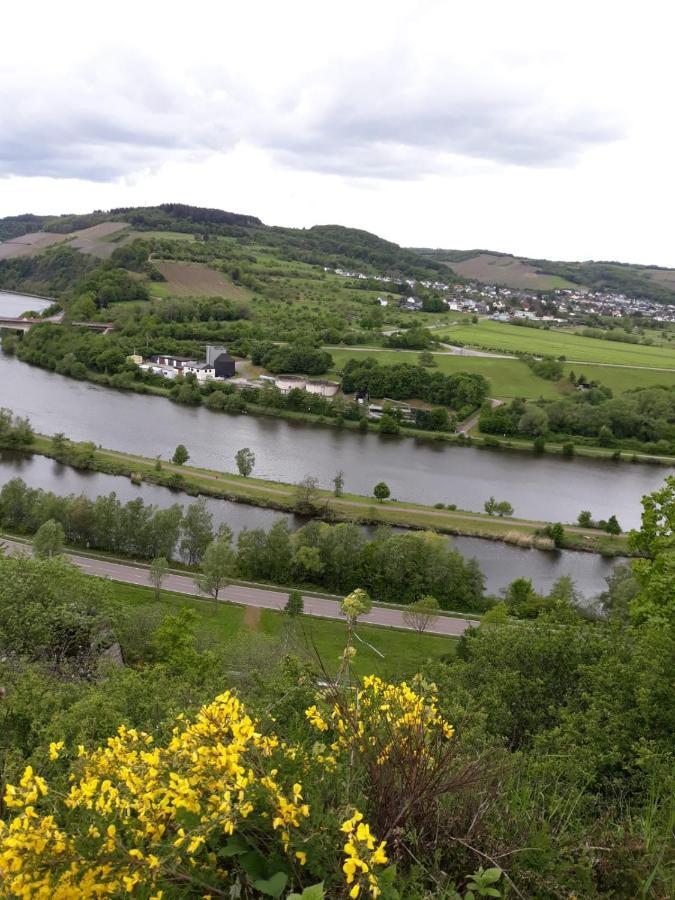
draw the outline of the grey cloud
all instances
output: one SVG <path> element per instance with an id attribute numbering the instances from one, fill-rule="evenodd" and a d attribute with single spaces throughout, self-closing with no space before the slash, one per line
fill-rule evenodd
<path id="1" fill-rule="evenodd" d="M 535 84 L 522 88 L 501 85 L 498 78 L 457 71 L 444 60 L 422 72 L 408 59 L 384 55 L 350 75 L 333 69 L 319 73 L 314 81 L 287 87 L 284 97 L 273 102 L 251 91 L 244 78 L 212 67 L 192 72 L 189 78 L 159 72 L 146 61 L 138 58 L 106 58 L 87 72 L 73 73 L 68 83 L 44 84 L 39 92 L 0 79 L 0 175 L 44 176 L 105 181 L 157 167 L 169 159 L 200 160 L 213 153 L 230 150 L 240 140 L 270 152 L 282 165 L 296 169 L 373 179 L 408 179 L 443 171 L 457 158 L 523 166 L 555 166 L 568 163 L 589 147 L 617 139 L 622 133 L 615 123 L 605 120 L 591 108 L 562 109 L 551 103 Z"/>

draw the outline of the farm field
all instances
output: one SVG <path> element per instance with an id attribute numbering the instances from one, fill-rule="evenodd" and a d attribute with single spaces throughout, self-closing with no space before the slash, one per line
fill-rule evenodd
<path id="1" fill-rule="evenodd" d="M 68 238 L 68 235 L 54 233 L 38 232 L 34 232 L 0 243 L 0 260 L 30 255 L 48 247 L 64 241 Z"/>
<path id="2" fill-rule="evenodd" d="M 196 263 L 172 262 L 163 262 L 157 261 L 153 263 L 166 279 L 166 282 L 156 282 L 149 288 L 158 296 L 219 296 L 234 300 L 243 301 L 248 299 L 249 293 L 246 289 L 236 285 L 222 273 L 203 265 Z"/>
<path id="3" fill-rule="evenodd" d="M 138 608 L 148 606 L 155 614 L 175 615 L 182 609 L 192 609 L 197 615 L 197 638 L 205 645 L 236 645 L 238 635 L 257 633 L 272 639 L 280 637 L 285 626 L 285 616 L 274 611 L 241 606 L 230 603 L 215 603 L 169 592 L 162 592 L 162 599 L 157 604 L 152 589 L 114 582 L 110 585 L 116 600 L 122 604 Z M 426 659 L 436 659 L 455 652 L 456 639 L 437 635 L 408 633 L 394 629 L 362 624 L 358 629 L 359 634 L 384 655 L 384 660 L 366 645 L 359 642 L 355 663 L 356 670 L 363 674 L 377 672 L 386 677 L 400 677 L 415 672 Z M 337 668 L 341 651 L 344 647 L 346 628 L 344 622 L 305 616 L 298 621 L 291 639 L 297 654 L 316 661 L 318 655 L 330 673 Z"/>
<path id="4" fill-rule="evenodd" d="M 438 370 L 447 374 L 462 372 L 478 373 L 487 378 L 491 385 L 490 396 L 501 399 L 523 398 L 553 400 L 571 391 L 571 387 L 567 383 L 557 384 L 534 375 L 522 360 L 434 354 Z M 616 394 L 632 389 L 660 385 L 675 386 L 675 373 L 654 370 L 621 368 L 588 364 L 565 364 L 564 369 L 565 377 L 573 370 L 577 376 L 584 374 L 588 381 L 595 380 L 609 387 Z M 358 348 L 328 348 L 335 362 L 335 367 L 328 377 L 337 377 L 337 373 L 349 358 L 359 358 L 366 354 L 375 358 L 382 364 L 390 365 L 405 362 L 417 364 L 419 354 L 415 351 L 382 351 Z"/>
<path id="5" fill-rule="evenodd" d="M 448 342 L 459 341 L 466 344 L 507 352 L 518 352 L 559 357 L 564 356 L 569 360 L 593 363 L 675 369 L 675 349 L 626 344 L 575 335 L 567 332 L 531 328 L 489 321 L 484 319 L 475 325 L 461 325 L 436 333 Z"/>
<path id="6" fill-rule="evenodd" d="M 123 222 L 106 222 L 81 230 L 67 236 L 70 246 L 83 252 L 102 258 L 108 258 L 114 250 L 122 241 L 126 242 L 128 238 L 126 234 L 122 235 L 119 232 L 128 231 L 128 224 Z"/>
<path id="7" fill-rule="evenodd" d="M 510 256 L 487 253 L 482 253 L 468 259 L 446 263 L 450 269 L 465 278 L 474 279 L 484 283 L 501 285 L 517 289 L 548 290 L 575 287 L 572 283 L 561 277 L 540 272 L 528 261 Z"/>
<path id="8" fill-rule="evenodd" d="M 524 397 L 534 399 L 557 399 L 560 395 L 560 389 L 553 383 L 540 378 L 533 374 L 524 362 L 516 360 L 482 357 L 472 357 L 438 354 L 433 354 L 438 366 L 435 370 L 448 374 L 461 372 L 478 373 L 483 375 L 491 382 L 491 396 L 502 398 Z M 406 363 L 413 365 L 418 365 L 418 351 L 381 351 L 356 348 L 335 349 L 328 348 L 335 362 L 335 370 L 327 377 L 335 376 L 349 358 L 361 358 L 365 355 L 375 358 L 380 364 L 387 365 Z"/>

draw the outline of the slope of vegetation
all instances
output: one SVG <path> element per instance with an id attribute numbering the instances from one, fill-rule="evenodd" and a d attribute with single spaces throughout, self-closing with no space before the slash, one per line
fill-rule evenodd
<path id="1" fill-rule="evenodd" d="M 414 662 L 419 674 L 402 683 L 372 649 L 386 648 L 386 640 L 359 622 L 370 600 L 360 589 L 343 600 L 345 623 L 335 623 L 325 662 L 312 653 L 312 628 L 301 612 L 246 626 L 240 610 L 131 589 L 83 575 L 61 559 L 0 558 L 0 682 L 3 687 L 0 751 L 3 779 L 0 837 L 0 876 L 6 896 L 226 896 L 255 897 L 356 898 L 449 898 L 501 897 L 668 898 L 675 882 L 672 848 L 673 672 L 675 668 L 672 519 L 675 514 L 675 478 L 645 500 L 643 524 L 633 541 L 646 557 L 615 572 L 594 616 L 580 613 L 569 579 L 539 606 L 526 579 L 513 582 L 501 604 L 444 656 L 428 644 L 429 660 L 421 662 L 417 635 L 402 636 L 395 651 L 406 674 Z M 361 656 L 372 673 L 362 678 Z"/>

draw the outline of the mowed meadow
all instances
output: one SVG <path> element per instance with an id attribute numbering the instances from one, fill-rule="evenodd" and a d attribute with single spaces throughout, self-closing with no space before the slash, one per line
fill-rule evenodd
<path id="1" fill-rule="evenodd" d="M 554 400 L 574 389 L 566 379 L 559 383 L 548 381 L 534 374 L 525 362 L 519 359 L 510 359 L 456 355 L 448 353 L 433 353 L 437 371 L 447 374 L 465 372 L 482 374 L 490 383 L 490 396 L 500 399 L 510 399 L 517 398 Z M 566 377 L 572 371 L 578 376 L 583 374 L 588 381 L 597 381 L 609 387 L 616 395 L 632 389 L 675 384 L 675 372 L 657 370 L 613 367 L 585 364 L 566 364 L 563 371 Z M 334 359 L 334 369 L 328 377 L 338 378 L 340 371 L 348 359 L 370 356 L 383 365 L 406 363 L 413 365 L 418 364 L 419 353 L 415 351 L 382 350 L 351 347 L 328 350 Z"/>
<path id="2" fill-rule="evenodd" d="M 668 369 L 675 371 L 675 351 L 669 348 L 631 344 L 586 337 L 557 330 L 547 330 L 485 320 L 481 320 L 476 324 L 459 324 L 434 333 L 439 339 L 509 353 L 521 353 L 565 357 L 568 361 Z"/>

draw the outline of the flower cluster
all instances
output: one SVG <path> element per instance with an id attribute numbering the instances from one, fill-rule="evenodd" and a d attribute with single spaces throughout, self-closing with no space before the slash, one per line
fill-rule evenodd
<path id="1" fill-rule="evenodd" d="M 262 736 L 235 696 L 228 691 L 200 710 L 194 721 L 179 723 L 165 747 L 155 746 L 152 736 L 122 726 L 106 745 L 89 753 L 81 746 L 70 777 L 70 788 L 63 799 L 48 797 L 48 785 L 28 767 L 18 786 L 8 785 L 4 803 L 18 812 L 8 824 L 0 823 L 0 893 L 25 898 L 99 897 L 134 892 L 137 887 L 147 891 L 167 882 L 190 883 L 191 879 L 204 880 L 203 872 L 227 879 L 227 870 L 215 850 L 236 831 L 245 831 L 248 825 L 263 833 L 267 851 L 280 845 L 294 863 L 305 863 L 305 852 L 292 849 L 292 840 L 311 813 L 297 781 L 285 788 L 272 759 L 283 763 L 287 757 L 276 736 Z M 35 805 L 53 800 L 54 814 L 38 813 Z M 67 833 L 55 819 L 86 824 Z M 55 759 L 64 749 L 61 741 L 50 746 L 50 756 Z"/>
<path id="2" fill-rule="evenodd" d="M 357 898 L 363 890 L 367 890 L 373 898 L 378 897 L 381 892 L 375 871 L 375 867 L 385 865 L 388 861 L 385 851 L 386 842 L 377 842 L 368 825 L 363 822 L 363 815 L 356 809 L 353 816 L 342 824 L 341 830 L 349 836 L 343 848 L 346 859 L 342 867 L 349 890 L 349 898 Z"/>
<path id="3" fill-rule="evenodd" d="M 324 716 L 315 705 L 305 712 L 310 722 L 318 731 L 326 732 L 330 721 L 335 732 L 335 739 L 331 747 L 334 753 L 356 749 L 363 753 L 376 751 L 378 764 L 382 764 L 394 754 L 398 756 L 412 750 L 429 753 L 438 740 L 447 741 L 453 738 L 454 728 L 439 714 L 435 685 L 426 685 L 423 692 L 414 691 L 406 682 L 395 684 L 385 682 L 377 676 L 371 675 L 363 678 L 352 699 L 345 705 L 335 703 L 330 713 Z"/>

